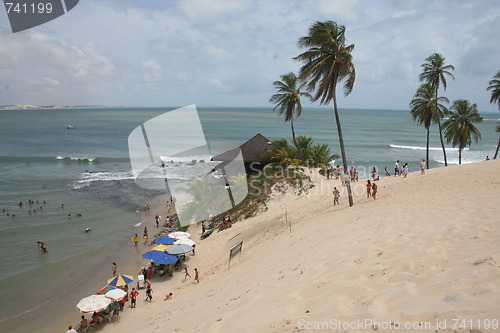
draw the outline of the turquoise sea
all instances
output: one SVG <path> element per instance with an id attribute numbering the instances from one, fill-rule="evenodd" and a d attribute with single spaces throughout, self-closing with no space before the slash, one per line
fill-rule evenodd
<path id="1" fill-rule="evenodd" d="M 137 229 L 138 218 L 135 212 L 136 206 L 151 201 L 155 193 L 140 189 L 134 184 L 128 152 L 128 136 L 132 130 L 146 121 L 175 108 L 99 108 L 85 109 L 0 110 L 0 209 L 6 209 L 0 216 L 0 293 L 7 302 L 0 303 L 0 328 L 16 326 L 20 331 L 32 311 L 45 306 L 47 311 L 74 288 L 83 284 L 87 276 L 101 265 L 110 266 L 114 255 Z M 375 165 L 383 177 L 384 166 L 392 173 L 394 161 L 409 162 L 411 171 L 415 171 L 420 160 L 425 157 L 425 129 L 412 121 L 408 110 L 371 110 L 348 109 L 340 111 L 349 166 L 355 166 L 363 175 Z M 207 141 L 237 146 L 259 132 L 271 140 L 291 136 L 290 126 L 271 108 L 240 108 L 198 108 L 200 119 Z M 302 116 L 295 121 L 297 135 L 311 136 L 318 142 L 330 145 L 332 153 L 339 153 L 338 141 L 332 108 L 304 108 Z M 493 156 L 499 137 L 495 129 L 499 113 L 483 113 L 484 122 L 478 125 L 483 136 L 482 140 L 463 153 L 464 163 L 480 161 Z M 432 127 L 430 167 L 443 167 L 437 129 Z M 43 254 L 36 247 L 37 240 L 45 241 L 50 252 Z M 449 151 L 450 164 L 457 164 L 457 151 Z M 66 306 L 78 316 L 75 306 L 79 299 L 76 295 L 74 301 Z M 177 161 L 178 180 L 184 177 L 181 161 Z M 208 160 L 210 156 L 192 156 L 194 160 Z M 85 233 L 85 228 L 91 228 L 93 232 Z M 41 206 L 42 210 L 28 214 Z M 69 123 L 75 129 L 66 129 Z M 95 285 L 96 291 L 103 285 Z"/>

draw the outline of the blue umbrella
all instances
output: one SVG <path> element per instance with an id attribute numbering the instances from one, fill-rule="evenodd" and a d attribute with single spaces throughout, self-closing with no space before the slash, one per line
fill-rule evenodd
<path id="1" fill-rule="evenodd" d="M 154 242 L 156 244 L 171 244 L 175 242 L 175 239 L 173 239 L 165 236 L 155 239 Z"/>
<path id="2" fill-rule="evenodd" d="M 175 256 L 169 255 L 163 252 L 159 251 L 150 251 L 143 254 L 143 258 L 150 259 L 157 264 L 163 264 L 165 265 L 174 263 L 178 261 L 179 260 Z"/>
<path id="3" fill-rule="evenodd" d="M 143 258 L 148 259 L 154 259 L 152 258 L 159 254 L 165 254 L 165 252 L 160 251 L 156 251 L 152 250 L 154 251 L 149 251 L 143 254 Z"/>

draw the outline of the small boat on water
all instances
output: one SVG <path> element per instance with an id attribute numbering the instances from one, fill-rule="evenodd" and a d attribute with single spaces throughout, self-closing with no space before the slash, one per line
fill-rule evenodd
<path id="1" fill-rule="evenodd" d="M 74 129 L 74 127 L 73 126 L 68 124 L 67 127 L 67 129 Z"/>

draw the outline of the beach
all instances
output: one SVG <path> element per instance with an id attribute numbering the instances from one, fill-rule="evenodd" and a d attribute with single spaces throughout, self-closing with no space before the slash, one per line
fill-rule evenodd
<path id="1" fill-rule="evenodd" d="M 0 329 L 12 332 L 39 331 L 55 332 L 78 321 L 77 301 L 101 288 L 111 276 L 111 263 L 117 261 L 121 273 L 136 275 L 139 268 L 148 262 L 140 256 L 150 248 L 140 244 L 136 249 L 129 239 L 135 233 L 142 234 L 144 226 L 148 226 L 151 240 L 155 230 L 154 215 L 166 216 L 162 209 L 164 204 L 156 192 L 139 189 L 134 182 L 127 150 L 127 137 L 130 131 L 145 121 L 166 112 L 166 108 L 148 109 L 107 109 L 15 110 L 1 111 L 0 136 L 3 146 L 0 162 L 0 205 L 16 218 L 0 214 L 1 266 L 0 291 L 10 302 L 0 305 Z M 349 131 L 345 133 L 349 164 L 360 170 L 360 177 L 366 177 L 373 166 L 377 167 L 380 176 L 384 176 L 384 166 L 391 172 L 396 159 L 410 163 L 410 171 L 415 171 L 424 152 L 425 138 L 423 129 L 412 122 L 408 112 L 384 110 L 342 110 Z M 190 231 L 199 245 L 196 257 L 189 258 L 190 272 L 199 264 L 201 282 L 218 269 L 226 268 L 229 248 L 237 243 L 240 236 L 232 232 L 247 224 L 256 226 L 251 237 L 244 241 L 241 263 L 254 245 L 254 241 L 285 230 L 284 210 L 288 210 L 288 199 L 297 206 L 287 212 L 292 224 L 292 237 L 297 223 L 308 221 L 328 208 L 340 215 L 345 207 L 345 193 L 341 193 L 341 207 L 330 208 L 331 190 L 328 186 L 322 195 L 306 202 L 292 195 L 271 201 L 269 212 L 233 226 L 230 230 L 215 234 L 205 241 L 198 242 L 201 226 L 193 226 Z M 200 116 L 208 141 L 239 145 L 260 131 L 269 140 L 290 136 L 290 129 L 268 108 L 200 108 Z M 297 124 L 297 132 L 309 134 L 320 143 L 330 144 L 333 153 L 338 151 L 335 138 L 333 117 L 323 109 L 306 109 Z M 497 120 L 496 114 L 490 114 L 481 126 L 483 141 L 463 152 L 464 163 L 483 161 L 486 155 L 492 156 L 498 139 L 494 130 Z M 435 134 L 431 139 L 430 175 L 441 170 L 439 139 Z M 178 182 L 187 178 L 185 163 L 194 159 L 209 161 L 209 156 L 195 156 L 169 165 Z M 17 207 L 20 200 L 48 200 L 42 212 L 28 216 L 29 206 Z M 176 288 L 184 274 L 176 274 L 171 280 L 161 284 L 153 281 L 154 293 L 163 293 L 162 289 Z M 397 211 L 412 202 L 402 191 L 387 203 L 387 208 L 393 205 Z M 386 200 L 385 182 L 392 182 L 392 177 L 383 177 L 379 188 L 380 200 Z M 149 215 L 135 213 L 136 206 L 142 207 L 145 201 L 153 207 Z M 49 252 L 43 255 L 35 245 L 38 240 L 46 241 Z M 356 188 L 358 200 L 363 203 L 364 184 Z M 450 162 L 456 163 L 456 150 L 448 151 Z M 387 137 L 386 133 L 395 127 L 399 128 L 395 136 Z M 342 225 L 331 224 L 331 231 L 336 232 Z M 66 130 L 66 124 L 74 124 L 75 130 Z M 366 131 L 366 126 L 377 128 L 378 132 Z M 319 183 L 309 195 L 324 187 Z M 457 184 L 457 193 L 468 193 Z M 89 234 L 82 231 L 89 227 L 93 230 Z M 340 188 L 338 183 L 331 181 L 330 185 Z M 406 191 L 421 190 L 409 187 Z M 214 241 L 221 236 L 222 243 Z M 65 209 L 56 208 L 64 203 Z M 354 211 L 360 207 L 357 202 Z"/>
<path id="2" fill-rule="evenodd" d="M 366 197 L 363 180 L 353 184 L 355 206 L 348 208 L 345 191 L 341 191 L 341 205 L 334 207 L 330 188 L 341 188 L 339 180 L 328 180 L 314 173 L 312 177 L 317 186 L 308 193 L 299 197 L 291 190 L 272 199 L 268 211 L 200 241 L 200 227 L 194 225 L 189 230 L 197 244 L 197 256 L 189 256 L 186 264 L 192 276 L 195 267 L 200 271 L 200 284 L 189 278 L 185 281 L 183 272 L 176 272 L 170 281 L 152 280 L 154 302 L 145 302 L 141 293 L 136 309 L 125 309 L 118 320 L 106 324 L 99 332 L 154 332 L 166 329 L 179 332 L 295 332 L 304 330 L 350 332 L 372 331 L 374 324 L 380 333 L 394 330 L 383 325 L 414 327 L 403 331 L 446 332 L 468 332 L 472 328 L 488 331 L 485 327 L 498 321 L 500 293 L 500 233 L 498 226 L 500 187 L 500 160 L 427 170 L 425 176 L 415 171 L 406 177 L 385 177 L 380 180 L 377 201 Z M 236 256 L 228 269 L 229 249 L 241 241 L 243 242 L 241 257 Z M 173 292 L 172 300 L 163 301 L 165 293 Z M 352 324 L 348 329 L 334 327 Z"/>

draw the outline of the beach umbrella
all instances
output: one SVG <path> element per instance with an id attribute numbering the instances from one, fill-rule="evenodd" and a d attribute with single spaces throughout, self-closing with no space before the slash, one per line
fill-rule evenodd
<path id="1" fill-rule="evenodd" d="M 178 258 L 172 255 L 167 254 L 164 252 L 160 252 L 162 253 L 155 254 L 151 259 L 154 263 L 159 264 L 167 265 L 168 264 L 172 264 L 178 261 Z"/>
<path id="2" fill-rule="evenodd" d="M 191 235 L 187 232 L 173 232 L 168 234 L 168 237 L 172 238 L 176 240 L 183 238 L 189 238 Z"/>
<path id="3" fill-rule="evenodd" d="M 157 251 L 164 252 L 167 247 L 168 249 L 169 245 L 159 244 L 161 245 L 158 245 L 152 248 L 152 251 Z"/>
<path id="4" fill-rule="evenodd" d="M 116 287 L 108 285 L 102 288 L 98 291 L 97 292 L 98 295 L 100 295 L 104 294 L 109 291 L 115 289 L 116 289 Z"/>
<path id="5" fill-rule="evenodd" d="M 158 244 L 170 244 L 174 243 L 175 239 L 168 237 L 164 237 L 166 236 L 162 237 L 161 237 L 154 240 L 153 243 Z"/>
<path id="6" fill-rule="evenodd" d="M 99 312 L 105 310 L 112 301 L 112 300 L 103 295 L 91 295 L 80 300 L 77 305 L 78 310 L 83 313 Z"/>
<path id="7" fill-rule="evenodd" d="M 110 299 L 118 301 L 124 298 L 127 294 L 128 293 L 121 289 L 114 289 L 109 291 L 104 295 L 104 296 Z"/>
<path id="8" fill-rule="evenodd" d="M 153 251 L 149 251 L 143 254 L 143 258 L 148 259 L 152 259 L 156 255 L 160 254 L 164 254 L 165 253 L 164 251 L 160 251 L 152 250 Z"/>
<path id="9" fill-rule="evenodd" d="M 118 275 L 107 281 L 109 285 L 117 287 L 118 286 L 123 286 L 128 284 L 133 281 L 133 277 L 129 275 L 122 274 L 118 274 Z"/>
<path id="10" fill-rule="evenodd" d="M 186 245 L 191 246 L 195 245 L 195 242 L 192 240 L 188 238 L 183 238 L 176 240 L 174 243 L 174 245 L 178 244 L 182 244 Z"/>
<path id="11" fill-rule="evenodd" d="M 164 250 L 169 254 L 176 255 L 182 254 L 193 251 L 193 247 L 188 245 L 181 244 L 171 245 L 168 249 Z"/>

